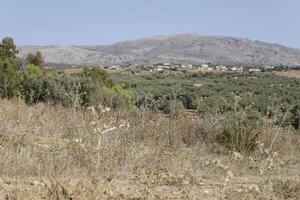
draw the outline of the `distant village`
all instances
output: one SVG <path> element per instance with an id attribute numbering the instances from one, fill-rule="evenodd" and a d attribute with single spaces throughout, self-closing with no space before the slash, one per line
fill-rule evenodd
<path id="1" fill-rule="evenodd" d="M 187 64 L 162 63 L 158 63 L 160 64 L 153 64 L 137 65 L 133 65 L 119 66 L 121 65 L 105 66 L 106 67 L 100 66 L 100 67 L 104 69 L 117 71 L 122 69 L 122 70 L 126 69 L 130 70 L 134 72 L 136 70 L 141 70 L 151 72 L 177 71 L 181 70 L 181 71 L 185 70 L 206 71 L 215 71 L 224 72 L 228 71 L 237 72 L 259 72 L 274 71 L 278 71 L 290 69 L 290 68 L 282 66 L 273 66 L 269 65 L 258 67 L 241 66 L 237 65 L 230 66 L 222 65 L 216 65 L 208 63 L 204 63 L 199 65 Z"/>

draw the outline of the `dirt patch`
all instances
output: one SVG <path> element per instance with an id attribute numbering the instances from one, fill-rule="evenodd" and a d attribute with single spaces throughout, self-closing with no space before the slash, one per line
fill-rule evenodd
<path id="1" fill-rule="evenodd" d="M 300 78 L 300 70 L 290 70 L 288 71 L 273 72 L 275 73 L 275 75 L 291 78 Z"/>

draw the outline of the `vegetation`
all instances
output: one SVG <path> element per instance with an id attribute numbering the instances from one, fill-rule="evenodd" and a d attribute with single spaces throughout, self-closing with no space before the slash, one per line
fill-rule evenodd
<path id="1" fill-rule="evenodd" d="M 239 112 L 232 115 L 234 116 L 232 121 L 231 122 L 226 124 L 221 131 L 217 136 L 217 141 L 221 144 L 225 146 L 227 148 L 233 151 L 240 152 L 249 152 L 254 151 L 258 143 L 259 137 L 262 130 L 261 127 L 259 127 L 258 123 L 260 120 L 254 117 L 253 119 L 253 113 L 243 112 Z"/>
<path id="2" fill-rule="evenodd" d="M 47 71 L 44 67 L 43 55 L 39 52 L 28 54 L 27 59 L 28 64 L 24 69 L 20 69 L 20 63 L 16 56 L 17 50 L 11 38 L 4 38 L 0 47 L 0 80 L 1 84 L 0 91 L 1 98 L 12 98 L 19 97 L 29 104 L 33 104 L 41 102 L 46 102 L 54 105 L 58 104 L 76 109 L 81 107 L 96 106 L 107 107 L 116 109 L 122 107 L 134 106 L 139 109 L 145 108 L 150 109 L 153 113 L 161 111 L 169 116 L 171 120 L 175 120 L 185 113 L 185 109 L 196 111 L 198 116 L 202 118 L 213 115 L 234 116 L 218 130 L 214 140 L 230 150 L 242 152 L 250 152 L 255 149 L 261 130 L 257 123 L 264 117 L 268 118 L 272 126 L 292 127 L 299 130 L 299 117 L 300 93 L 298 89 L 300 85 L 300 79 L 275 76 L 269 73 L 256 74 L 252 73 L 181 73 L 177 71 L 173 73 L 158 73 L 153 75 L 121 74 L 116 73 L 112 76 L 102 69 L 85 67 L 79 74 L 59 74 L 54 71 Z"/>
<path id="3" fill-rule="evenodd" d="M 198 114 L 202 116 L 215 113 L 224 114 L 224 113 L 233 112 L 235 101 L 240 109 L 246 109 L 250 108 L 261 116 L 265 116 L 270 117 L 283 115 L 286 107 L 293 106 L 295 109 L 289 111 L 289 116 L 285 120 L 290 122 L 285 123 L 286 126 L 292 126 L 297 129 L 299 128 L 297 118 L 299 111 L 294 111 L 299 109 L 300 101 L 300 79 L 282 77 L 267 73 L 256 74 L 250 73 L 226 73 L 201 72 L 197 73 L 189 73 L 143 75 L 114 74 L 113 81 L 117 83 L 137 94 L 137 106 L 146 105 L 157 110 L 166 110 L 166 105 L 168 101 L 177 101 L 181 102 L 185 109 L 192 109 L 197 110 Z M 295 117 L 291 119 L 290 115 Z"/>
<path id="4" fill-rule="evenodd" d="M 20 68 L 20 62 L 16 56 L 17 52 L 18 52 L 12 38 L 4 38 L 0 46 L 0 96 L 3 98 L 12 98 L 20 96 L 29 104 L 41 102 L 46 102 L 54 104 L 61 104 L 65 106 L 71 106 L 75 107 L 82 106 L 98 105 L 101 104 L 115 108 L 125 105 L 129 105 L 134 103 L 134 97 L 132 93 L 114 84 L 109 75 L 106 71 L 96 68 L 87 68 L 80 74 L 75 76 L 61 75 L 55 72 L 47 72 L 44 68 L 44 61 L 41 52 L 29 53 L 26 59 L 28 63 L 24 70 Z"/>
<path id="5" fill-rule="evenodd" d="M 263 74 L 243 73 L 195 73 L 175 71 L 168 74 L 164 73 L 147 75 L 109 74 L 102 69 L 86 67 L 77 74 L 63 74 L 48 70 L 42 66 L 44 62 L 40 53 L 29 54 L 25 68 L 20 68 L 20 62 L 15 55 L 17 51 L 12 39 L 4 39 L 0 47 L 0 112 L 0 199 L 193 199 L 197 198 L 204 199 L 266 199 L 281 199 L 298 199 L 300 182 L 291 182 L 291 176 L 298 178 L 300 149 L 299 118 L 300 114 L 299 99 L 299 79 L 279 77 L 268 73 Z"/>
<path id="6" fill-rule="evenodd" d="M 29 63 L 30 64 L 37 66 L 41 68 L 43 68 L 44 64 L 44 62 L 41 52 L 37 51 L 36 53 L 30 53 L 28 54 L 26 59 Z"/>
<path id="7" fill-rule="evenodd" d="M 18 52 L 12 38 L 7 37 L 5 38 L 4 38 L 0 44 L 0 97 L 4 98 L 5 97 L 11 98 L 16 95 L 18 94 L 19 80 L 19 75 L 18 71 L 20 66 L 20 63 L 16 56 Z"/>

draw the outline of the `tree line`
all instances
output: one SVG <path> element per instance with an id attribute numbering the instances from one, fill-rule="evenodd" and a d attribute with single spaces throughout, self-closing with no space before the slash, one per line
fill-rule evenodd
<path id="1" fill-rule="evenodd" d="M 17 98 L 24 99 L 26 103 L 31 104 L 41 102 L 45 102 L 53 104 L 60 104 L 66 106 L 86 106 L 102 104 L 115 108 L 124 105 L 129 105 L 134 103 L 134 95 L 128 90 L 126 90 L 114 83 L 106 71 L 96 68 L 85 68 L 79 75 L 73 75 L 59 74 L 54 71 L 49 71 L 44 68 L 44 61 L 41 52 L 29 53 L 24 61 L 17 57 L 18 51 L 13 39 L 9 37 L 5 37 L 0 44 L 0 97 L 10 99 Z"/>

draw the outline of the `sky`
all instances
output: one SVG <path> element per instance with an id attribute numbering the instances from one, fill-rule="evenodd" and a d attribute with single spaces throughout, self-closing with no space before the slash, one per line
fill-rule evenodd
<path id="1" fill-rule="evenodd" d="M 197 33 L 201 35 L 217 35 L 241 37 L 268 42 L 277 43 L 300 49 L 300 0 L 0 0 L 0 38 L 7 36 L 13 37 L 17 45 L 49 45 L 53 44 L 62 45 L 103 45 L 121 41 L 153 36 L 186 33 Z"/>

